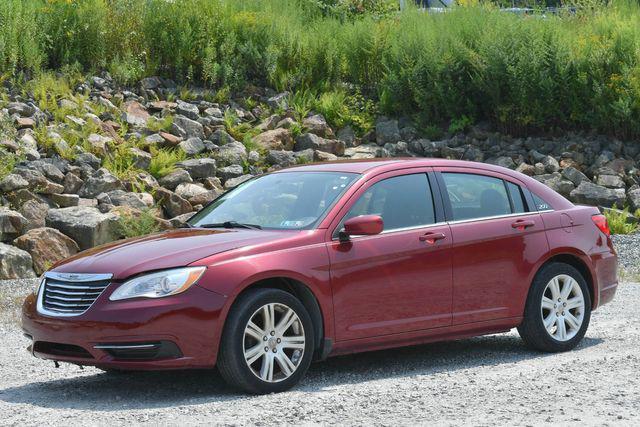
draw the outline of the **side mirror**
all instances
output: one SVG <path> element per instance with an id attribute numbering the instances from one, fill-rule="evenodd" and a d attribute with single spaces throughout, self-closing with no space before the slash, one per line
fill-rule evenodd
<path id="1" fill-rule="evenodd" d="M 341 231 L 339 236 L 341 241 L 349 240 L 349 236 L 360 235 L 373 235 L 380 234 L 383 230 L 384 224 L 382 218 L 377 215 L 363 215 L 351 218 L 344 223 L 344 229 Z"/>

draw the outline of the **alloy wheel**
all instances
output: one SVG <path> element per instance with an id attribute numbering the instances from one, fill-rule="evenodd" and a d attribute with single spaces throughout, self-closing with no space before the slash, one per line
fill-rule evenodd
<path id="1" fill-rule="evenodd" d="M 582 290 L 578 282 L 569 275 L 561 274 L 552 278 L 547 284 L 543 292 L 541 304 L 541 314 L 544 326 L 548 334 L 554 339 L 558 341 L 569 341 L 579 332 L 584 319 L 585 307 L 585 302 Z"/>
<path id="2" fill-rule="evenodd" d="M 263 306 L 254 312 L 245 326 L 243 344 L 243 348 L 245 360 L 253 374 L 263 381 L 272 383 L 282 381 L 294 374 L 303 358 L 305 346 L 305 335 L 302 322 L 294 310 L 284 304 L 278 303 L 271 303 Z"/>

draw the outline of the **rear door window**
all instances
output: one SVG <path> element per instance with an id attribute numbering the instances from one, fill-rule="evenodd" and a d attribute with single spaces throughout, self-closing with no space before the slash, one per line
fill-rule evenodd
<path id="1" fill-rule="evenodd" d="M 507 187 L 502 179 L 477 174 L 459 173 L 448 173 L 444 172 L 442 176 L 446 187 L 446 191 L 451 205 L 453 220 L 463 220 L 504 215 L 513 213 L 509 196 L 507 192 Z"/>
<path id="2" fill-rule="evenodd" d="M 522 213 L 527 212 L 527 210 L 523 195 L 520 186 L 508 181 L 505 181 L 508 191 L 512 206 L 513 213 Z"/>

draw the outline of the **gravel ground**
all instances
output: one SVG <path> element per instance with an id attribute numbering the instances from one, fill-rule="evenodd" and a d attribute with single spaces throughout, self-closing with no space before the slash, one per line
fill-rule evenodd
<path id="1" fill-rule="evenodd" d="M 618 253 L 619 267 L 623 278 L 636 281 L 640 281 L 640 233 L 633 233 L 635 234 L 623 235 L 613 235 L 614 247 Z"/>
<path id="2" fill-rule="evenodd" d="M 428 425 L 535 425 L 551 423 L 565 425 L 639 425 L 640 419 L 640 283 L 622 284 L 615 301 L 594 313 L 587 336 L 575 351 L 551 355 L 527 351 L 515 332 L 459 341 L 333 358 L 313 365 L 304 382 L 292 391 L 276 395 L 245 396 L 228 389 L 215 371 L 148 373 L 121 375 L 107 374 L 93 368 L 84 369 L 64 364 L 56 370 L 51 362 L 34 359 L 24 350 L 28 343 L 19 330 L 18 303 L 35 283 L 31 281 L 0 282 L 0 400 L 1 425 L 125 425 L 147 423 L 156 425 L 231 424 L 271 425 L 275 424 Z"/>

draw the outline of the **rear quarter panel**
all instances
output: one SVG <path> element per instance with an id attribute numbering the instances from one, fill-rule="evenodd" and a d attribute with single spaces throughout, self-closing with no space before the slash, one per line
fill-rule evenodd
<path id="1" fill-rule="evenodd" d="M 546 226 L 549 245 L 549 258 L 560 255 L 569 254 L 579 258 L 588 269 L 593 287 L 593 299 L 592 304 L 593 310 L 611 299 L 613 293 L 606 291 L 617 287 L 617 256 L 611 239 L 602 233 L 594 224 L 591 217 L 599 212 L 597 208 L 588 206 L 574 206 L 573 208 L 542 213 L 542 216 Z"/>

